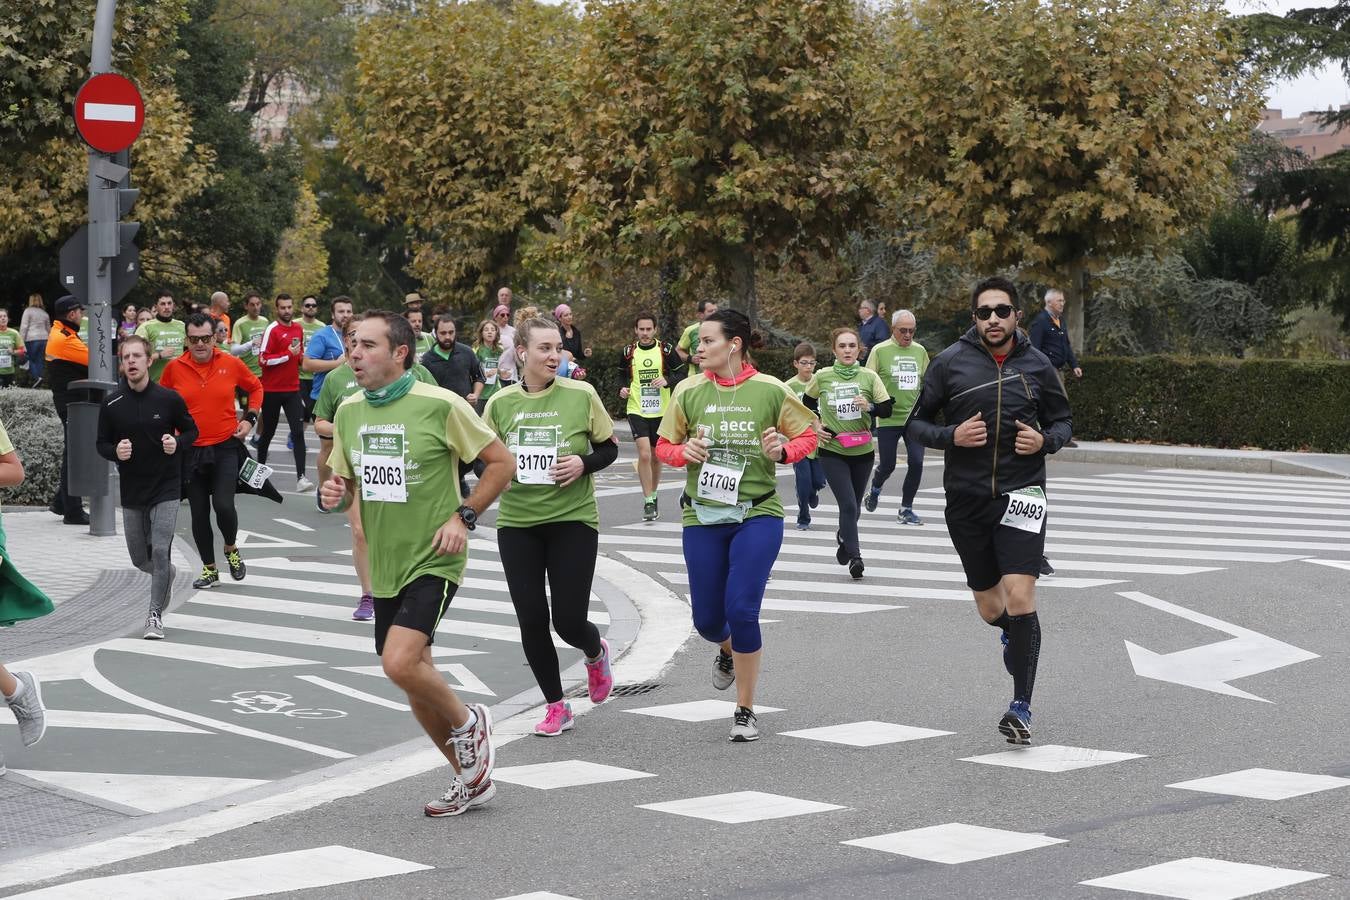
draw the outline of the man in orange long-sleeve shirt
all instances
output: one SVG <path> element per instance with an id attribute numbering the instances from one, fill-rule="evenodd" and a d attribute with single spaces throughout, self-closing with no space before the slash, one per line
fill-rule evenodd
<path id="1" fill-rule="evenodd" d="M 206 314 L 195 313 L 186 321 L 187 353 L 172 360 L 161 375 L 161 385 L 181 393 L 200 432 L 188 461 L 191 471 L 185 488 L 190 506 L 194 542 L 205 566 L 193 585 L 195 589 L 209 589 L 219 582 L 210 515 L 213 508 L 223 541 L 224 554 L 233 580 L 243 580 L 247 571 L 237 548 L 238 517 L 235 507 L 235 491 L 239 473 L 248 453 L 243 441 L 256 423 L 263 398 L 262 384 L 241 360 L 216 348 L 214 322 Z M 247 409 L 241 420 L 235 415 L 236 388 L 248 393 Z"/>
<path id="2" fill-rule="evenodd" d="M 84 310 L 82 302 L 74 296 L 66 295 L 57 300 L 54 308 L 55 316 L 46 344 L 45 359 L 56 411 L 62 425 L 63 449 L 60 483 L 49 507 L 50 512 L 62 516 L 65 524 L 88 525 L 90 521 L 80 498 L 68 493 L 68 448 L 64 441 L 68 404 L 87 399 L 88 391 L 70 389 L 71 382 L 88 378 L 89 350 L 78 334 Z"/>

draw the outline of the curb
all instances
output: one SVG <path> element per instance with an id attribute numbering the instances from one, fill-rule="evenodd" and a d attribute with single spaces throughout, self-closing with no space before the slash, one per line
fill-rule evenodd
<path id="1" fill-rule="evenodd" d="M 1331 454 L 1314 454 L 1280 453 L 1269 451 L 1247 451 L 1150 445 L 1100 445 L 1063 448 L 1051 458 L 1061 462 L 1172 468 L 1266 474 L 1303 475 L 1350 478 L 1350 456 Z"/>
<path id="2" fill-rule="evenodd" d="M 88 870 L 176 848 L 222 833 L 310 809 L 446 766 L 445 757 L 423 737 L 263 786 L 174 811 L 139 818 L 133 831 L 122 824 L 49 843 L 46 849 L 0 864 L 0 888 L 33 887 Z M 612 615 L 607 637 L 627 637 L 626 645 L 615 651 L 614 675 L 616 683 L 651 679 L 666 668 L 692 631 L 687 605 L 669 590 L 641 572 L 602 554 L 597 559 L 595 587 Z M 529 734 L 542 709 L 542 696 L 536 686 L 489 707 L 494 720 L 495 747 L 499 749 Z M 562 673 L 565 691 L 584 681 L 584 665 L 579 662 Z M 572 700 L 574 714 L 581 715 L 595 708 L 588 700 Z"/>

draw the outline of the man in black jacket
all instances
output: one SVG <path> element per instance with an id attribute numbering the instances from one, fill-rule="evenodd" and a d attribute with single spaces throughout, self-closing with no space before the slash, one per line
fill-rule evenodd
<path id="1" fill-rule="evenodd" d="M 931 362 L 906 432 L 921 443 L 945 450 L 946 523 L 982 618 L 1002 631 L 1004 663 L 1014 682 L 1014 699 L 998 726 L 1009 743 L 1030 744 L 1030 703 L 1038 661 L 1041 632 L 1035 604 L 1035 588 L 1044 549 L 1047 517 L 1045 456 L 1062 448 L 1073 436 L 1069 402 L 1052 363 L 1016 327 L 1019 303 L 1015 286 L 1005 278 L 984 279 L 972 292 L 972 328 Z M 939 412 L 946 424 L 936 424 Z"/>
<path id="2" fill-rule="evenodd" d="M 485 381 L 480 361 L 470 346 L 457 342 L 457 330 L 454 318 L 448 314 L 437 317 L 435 328 L 435 343 L 420 359 L 421 364 L 430 371 L 440 387 L 447 389 L 465 398 L 471 405 L 475 405 L 483 389 Z"/>
<path id="3" fill-rule="evenodd" d="M 169 601 L 174 572 L 170 557 L 182 487 L 181 461 L 198 436 L 198 430 L 181 395 L 150 380 L 150 343 L 137 335 L 122 339 L 118 353 L 125 380 L 101 402 L 96 449 L 103 457 L 117 463 L 121 482 L 124 533 L 133 566 L 152 576 L 151 599 L 143 637 L 156 641 L 164 637 L 162 618 Z"/>

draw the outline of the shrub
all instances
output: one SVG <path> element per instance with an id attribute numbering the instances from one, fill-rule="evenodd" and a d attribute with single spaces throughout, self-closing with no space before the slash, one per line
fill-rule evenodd
<path id="1" fill-rule="evenodd" d="M 63 447 L 62 426 L 53 406 L 51 391 L 22 388 L 0 389 L 0 418 L 25 468 L 25 481 L 14 488 L 0 489 L 0 501 L 8 505 L 44 506 L 49 503 L 59 484 Z"/>
<path id="2" fill-rule="evenodd" d="M 1326 361 L 1196 359 L 1150 356 L 1134 358 L 1097 357 L 1082 360 L 1086 378 L 1068 383 L 1076 436 L 1090 440 L 1112 440 L 1234 448 L 1249 447 L 1277 450 L 1341 453 L 1350 451 L 1350 362 Z"/>

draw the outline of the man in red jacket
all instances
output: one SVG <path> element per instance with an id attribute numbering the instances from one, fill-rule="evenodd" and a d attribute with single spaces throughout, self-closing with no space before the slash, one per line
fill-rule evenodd
<path id="1" fill-rule="evenodd" d="M 263 333 L 259 356 L 264 397 L 262 409 L 262 425 L 258 447 L 258 462 L 266 464 L 270 443 L 277 427 L 280 413 L 284 411 L 288 423 L 297 476 L 297 492 L 313 491 L 316 486 L 305 477 L 306 450 L 304 436 L 304 408 L 300 393 L 299 369 L 304 347 L 304 332 L 300 323 L 294 321 L 294 304 L 290 294 L 277 294 L 274 305 L 275 319 Z"/>

